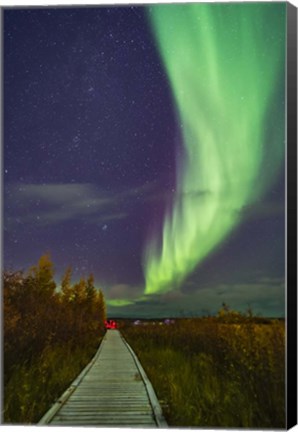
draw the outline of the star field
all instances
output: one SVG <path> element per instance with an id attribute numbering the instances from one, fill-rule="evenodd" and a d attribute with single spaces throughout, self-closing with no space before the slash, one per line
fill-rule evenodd
<path id="1" fill-rule="evenodd" d="M 170 99 L 163 72 L 148 32 L 144 31 L 142 10 L 136 11 L 134 7 L 118 9 L 31 9 L 5 12 L 5 96 L 7 108 L 5 112 L 5 176 L 7 200 L 6 211 L 10 209 L 10 197 L 18 211 L 28 205 L 35 216 L 36 222 L 31 228 L 31 235 L 39 240 L 38 224 L 47 225 L 45 217 L 47 202 L 47 193 L 42 185 L 55 184 L 57 189 L 65 189 L 62 201 L 67 198 L 67 191 L 79 201 L 82 212 L 93 213 L 91 209 L 98 210 L 97 191 L 108 200 L 116 200 L 112 214 L 102 215 L 96 214 L 93 222 L 100 227 L 106 226 L 105 220 L 124 218 L 134 205 L 139 207 L 138 212 L 142 214 L 143 188 L 171 187 L 174 158 L 172 142 L 175 133 L 163 125 L 173 123 L 173 114 L 163 99 Z M 83 220 L 70 231 L 75 237 L 75 250 L 83 271 L 86 267 L 83 253 L 90 247 L 88 235 L 89 222 Z M 100 249 L 100 236 L 116 236 L 112 226 L 110 230 L 95 229 L 91 241 Z M 139 231 L 142 218 L 131 216 L 122 229 L 129 235 L 132 226 Z M 21 193 L 26 193 L 26 185 L 35 185 L 41 189 L 37 196 L 26 196 L 25 203 Z M 52 227 L 46 227 L 51 231 L 45 235 L 53 238 L 43 245 L 55 250 L 51 243 L 54 239 L 51 233 Z M 77 184 L 89 184 L 94 191 L 81 191 Z M 9 232 L 18 241 L 18 229 Z M 84 203 L 83 192 L 92 194 Z M 123 192 L 113 197 L 119 187 Z M 34 222 L 29 213 L 28 222 Z M 134 241 L 131 237 L 126 248 Z M 24 222 L 20 217 L 19 226 Z M 72 261 L 72 253 L 67 257 Z"/>
<path id="2" fill-rule="evenodd" d="M 144 293 L 144 248 L 154 233 L 161 242 L 164 217 L 173 206 L 178 182 L 177 160 L 183 157 L 182 138 L 187 123 L 179 117 L 169 79 L 148 20 L 152 7 L 125 6 L 127 7 L 34 8 L 4 9 L 4 163 L 3 167 L 4 189 L 4 268 L 26 269 L 35 263 L 44 252 L 50 252 L 55 265 L 57 282 L 68 265 L 72 265 L 74 279 L 93 272 L 97 284 L 109 299 L 126 298 L 133 301 Z M 203 265 L 188 276 L 177 297 L 171 294 L 151 299 L 157 308 L 150 312 L 150 301 L 137 303 L 129 308 L 115 308 L 118 314 L 155 314 L 199 313 L 206 305 L 197 304 L 196 313 L 190 298 L 204 288 L 217 293 L 221 284 L 253 283 L 254 287 L 259 287 L 267 276 L 272 286 L 280 285 L 284 272 L 284 208 L 284 170 L 277 177 L 274 186 L 252 210 L 244 209 L 244 223 Z M 282 307 L 276 301 L 268 313 L 281 314 Z M 258 307 L 267 313 L 262 300 Z"/>

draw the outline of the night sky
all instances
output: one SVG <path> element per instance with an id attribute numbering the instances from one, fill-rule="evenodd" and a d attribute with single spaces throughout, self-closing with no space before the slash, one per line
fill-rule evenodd
<path id="1" fill-rule="evenodd" d="M 67 266 L 73 267 L 73 281 L 91 272 L 95 275 L 96 285 L 105 293 L 109 315 L 141 317 L 196 315 L 216 312 L 224 302 L 239 310 L 246 310 L 250 305 L 254 312 L 267 316 L 284 316 L 285 262 L 284 73 L 284 12 L 285 4 L 212 6 L 184 5 L 107 7 L 4 9 L 4 143 L 3 147 L 4 237 L 3 267 L 9 269 L 29 269 L 43 253 L 49 252 L 55 265 L 57 285 Z"/>

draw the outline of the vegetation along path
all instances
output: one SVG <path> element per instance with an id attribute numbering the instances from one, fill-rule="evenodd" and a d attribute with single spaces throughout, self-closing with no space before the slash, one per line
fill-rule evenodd
<path id="1" fill-rule="evenodd" d="M 70 426 L 81 425 L 111 426 L 154 427 L 168 427 L 163 417 L 161 409 L 153 388 L 135 354 L 123 338 L 118 330 L 108 330 L 94 358 L 61 397 L 41 419 L 39 424 Z"/>

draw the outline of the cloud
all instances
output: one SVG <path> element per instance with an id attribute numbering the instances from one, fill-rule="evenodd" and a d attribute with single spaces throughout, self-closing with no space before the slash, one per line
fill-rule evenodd
<path id="1" fill-rule="evenodd" d="M 106 301 L 109 306 L 115 307 L 117 308 L 134 304 L 134 302 L 124 299 L 111 299 L 113 300 L 108 300 Z"/>
<path id="2" fill-rule="evenodd" d="M 56 224 L 71 220 L 81 220 L 87 223 L 99 223 L 105 221 L 121 220 L 129 216 L 129 206 L 134 200 L 137 195 L 144 194 L 150 189 L 151 185 L 146 185 L 134 188 L 125 188 L 120 192 L 111 191 L 107 192 L 92 184 L 86 183 L 53 183 L 51 184 L 10 184 L 5 186 L 5 192 L 7 204 L 5 209 L 6 213 L 6 222 L 10 225 L 16 223 L 16 219 L 23 224 L 33 224 L 39 226 L 44 226 Z"/>
<path id="3" fill-rule="evenodd" d="M 137 286 L 135 286 L 127 284 L 117 284 L 110 287 L 107 292 L 107 295 L 109 299 L 120 299 L 118 298 L 132 299 L 138 297 L 141 293 L 142 295 L 142 290 Z"/>
<path id="4" fill-rule="evenodd" d="M 266 284 L 259 282 L 248 284 L 220 285 L 212 289 L 206 288 L 196 293 L 196 298 L 197 298 L 206 303 L 215 304 L 223 301 L 233 307 L 242 309 L 250 304 L 260 306 L 272 305 L 272 303 L 280 302 L 284 296 L 284 284 Z"/>
<path id="5" fill-rule="evenodd" d="M 260 280 L 251 283 L 229 284 L 218 284 L 214 286 L 207 286 L 189 294 L 179 289 L 160 295 L 142 295 L 131 304 L 122 309 L 118 308 L 123 316 L 142 317 L 155 316 L 153 317 L 187 316 L 199 316 L 207 313 L 216 314 L 224 302 L 235 310 L 244 312 L 251 306 L 253 313 L 265 316 L 284 316 L 285 312 L 285 281 L 281 278 L 262 277 Z"/>
<path id="6" fill-rule="evenodd" d="M 5 197 L 6 201 L 5 212 L 5 229 L 10 228 L 18 223 L 39 226 L 49 226 L 72 220 L 81 220 L 85 223 L 96 224 L 109 221 L 115 221 L 127 218 L 137 205 L 152 201 L 167 200 L 175 195 L 174 191 L 156 192 L 156 182 L 147 182 L 143 185 L 132 187 L 124 187 L 120 189 L 107 191 L 102 189 L 98 186 L 90 183 L 52 183 L 32 184 L 14 183 L 5 185 Z M 206 195 L 207 191 L 191 191 L 184 194 L 177 195 L 182 198 L 184 195 L 201 197 Z"/>
<path id="7" fill-rule="evenodd" d="M 14 204 L 14 212 L 18 213 L 18 217 L 22 223 L 26 223 L 44 226 L 58 223 L 75 219 L 84 219 L 91 215 L 95 215 L 104 210 L 108 211 L 111 207 L 114 201 L 111 197 L 98 190 L 91 184 L 29 184 L 23 185 L 15 184 L 9 189 L 8 200 Z"/>
<path id="8" fill-rule="evenodd" d="M 175 199 L 200 199 L 204 198 L 209 195 L 211 195 L 211 192 L 207 190 L 195 190 L 183 191 L 179 192 L 173 189 L 174 190 L 161 191 L 155 192 L 148 196 L 148 201 L 167 201 Z"/>
<path id="9" fill-rule="evenodd" d="M 223 302 L 227 304 L 232 308 L 237 310 L 244 311 L 250 306 L 255 313 L 260 313 L 264 315 L 275 315 L 283 316 L 285 304 L 285 281 L 280 278 L 263 278 L 251 283 L 225 284 L 218 284 L 214 286 L 206 287 L 199 289 L 191 294 L 183 293 L 181 291 L 165 294 L 162 299 L 169 302 L 173 308 L 179 309 L 179 308 L 194 314 L 199 314 L 204 310 L 208 310 L 212 313 L 216 313 L 221 306 Z"/>
<path id="10" fill-rule="evenodd" d="M 25 199 L 31 199 L 40 200 L 46 203 L 56 205 L 61 205 L 69 203 L 73 204 L 79 200 L 92 200 L 96 195 L 96 190 L 92 184 L 68 183 L 63 184 L 16 184 L 12 186 L 13 193 L 16 194 L 20 193 Z"/>
<path id="11" fill-rule="evenodd" d="M 263 201 L 265 202 L 261 202 L 254 204 L 244 206 L 240 209 L 235 211 L 242 217 L 249 219 L 263 219 L 280 217 L 285 215 L 285 203 L 281 202 L 267 202 Z"/>
<path id="12" fill-rule="evenodd" d="M 106 289 L 104 293 L 108 307 L 114 307 L 119 308 L 131 305 L 134 305 L 137 300 L 141 297 L 143 291 L 141 287 L 127 284 L 116 284 Z"/>

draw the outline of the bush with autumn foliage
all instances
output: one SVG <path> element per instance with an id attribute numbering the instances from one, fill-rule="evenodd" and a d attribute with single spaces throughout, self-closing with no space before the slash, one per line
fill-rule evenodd
<path id="1" fill-rule="evenodd" d="M 104 323 L 106 316 L 105 304 L 102 292 L 95 288 L 93 275 L 89 276 L 87 280 L 83 278 L 77 283 L 71 284 L 71 268 L 67 269 L 61 281 L 61 288 L 58 289 L 54 280 L 54 272 L 53 263 L 48 255 L 43 255 L 37 265 L 31 268 L 26 274 L 21 271 L 13 272 L 5 271 L 3 277 L 3 287 L 4 335 L 3 339 L 4 357 L 4 399 L 3 422 L 8 423 L 35 423 L 72 381 L 93 356 L 105 332 Z"/>

